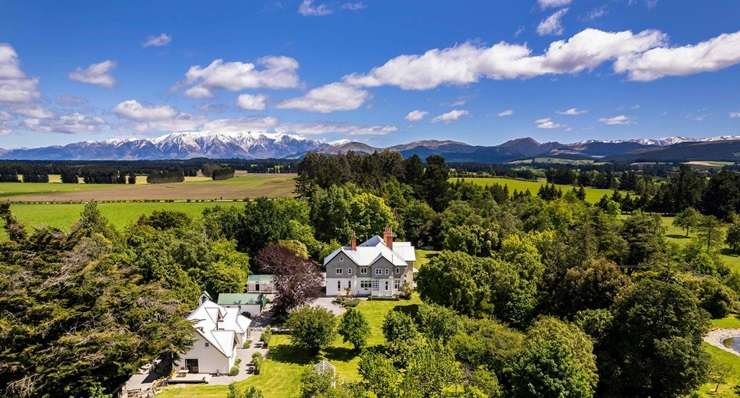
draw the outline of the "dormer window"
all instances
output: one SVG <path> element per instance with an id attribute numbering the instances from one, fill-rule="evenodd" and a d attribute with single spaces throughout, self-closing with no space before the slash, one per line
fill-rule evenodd
<path id="1" fill-rule="evenodd" d="M 384 268 L 384 273 L 385 275 L 389 275 L 390 273 L 390 271 L 387 267 L 385 270 Z"/>
<path id="2" fill-rule="evenodd" d="M 377 275 L 382 275 L 382 269 L 378 268 L 376 268 L 374 274 Z"/>
<path id="3" fill-rule="evenodd" d="M 350 275 L 352 274 L 352 268 L 348 268 L 347 270 L 347 274 Z"/>
<path id="4" fill-rule="evenodd" d="M 401 269 L 400 267 L 396 267 L 395 269 L 395 273 L 398 274 L 400 273 Z"/>
<path id="5" fill-rule="evenodd" d="M 360 274 L 367 274 L 367 267 L 363 267 L 361 268 L 360 269 Z"/>
<path id="6" fill-rule="evenodd" d="M 336 270 L 336 274 L 338 274 L 338 275 L 343 273 L 343 269 L 341 268 L 337 268 Z"/>

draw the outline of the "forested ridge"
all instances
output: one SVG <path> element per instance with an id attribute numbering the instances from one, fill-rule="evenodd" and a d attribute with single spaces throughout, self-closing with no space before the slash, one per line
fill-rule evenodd
<path id="1" fill-rule="evenodd" d="M 579 197 L 577 188 L 558 194 L 510 191 L 500 184 L 486 187 L 465 182 L 449 183 L 450 168 L 440 156 L 402 158 L 398 153 L 382 152 L 370 155 L 307 155 L 299 165 L 295 198 L 252 200 L 241 206 L 209 208 L 198 221 L 176 212 L 156 212 L 121 231 L 111 228 L 92 203 L 87 206 L 79 223 L 67 234 L 50 228 L 27 232 L 4 205 L 1 213 L 11 240 L 0 244 L 0 391 L 8 397 L 65 396 L 86 397 L 113 392 L 140 364 L 181 351 L 190 345 L 191 327 L 183 320 L 201 292 L 244 291 L 248 272 L 276 273 L 278 316 L 284 317 L 316 294 L 320 259 L 355 235 L 360 239 L 378 234 L 389 225 L 399 239 L 441 251 L 419 270 L 417 282 L 422 305 L 388 314 L 383 329 L 387 344 L 364 348 L 361 318 L 342 319 L 339 330 L 358 350 L 361 381 L 326 385 L 306 377 L 303 396 L 339 397 L 394 396 L 527 397 L 677 397 L 692 393 L 714 373 L 700 343 L 711 318 L 721 318 L 736 310 L 740 276 L 718 257 L 726 243 L 734 251 L 740 246 L 738 204 L 724 198 L 737 190 L 737 175 L 730 170 L 707 177 L 681 168 L 671 171 L 655 190 L 671 192 L 671 212 L 681 212 L 686 227 L 699 233 L 685 248 L 666 244 L 660 216 L 645 208 L 623 209 L 623 202 L 612 197 L 592 206 Z M 324 325 L 297 315 L 286 324 L 297 331 L 314 327 L 335 328 L 329 317 Z M 303 341 L 307 350 L 321 349 L 322 341 Z M 726 234 L 720 220 L 730 224 Z"/>

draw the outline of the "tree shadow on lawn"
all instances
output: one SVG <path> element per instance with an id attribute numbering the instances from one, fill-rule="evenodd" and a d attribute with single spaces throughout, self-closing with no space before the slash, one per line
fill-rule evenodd
<path id="1" fill-rule="evenodd" d="M 360 354 L 352 348 L 346 347 L 332 346 L 324 349 L 324 353 L 327 360 L 332 361 L 338 361 L 347 362 L 351 360 Z"/>
<path id="2" fill-rule="evenodd" d="M 316 361 L 316 357 L 311 355 L 305 351 L 288 344 L 281 344 L 279 345 L 271 346 L 269 350 L 268 358 L 277 362 L 305 365 L 313 363 Z"/>

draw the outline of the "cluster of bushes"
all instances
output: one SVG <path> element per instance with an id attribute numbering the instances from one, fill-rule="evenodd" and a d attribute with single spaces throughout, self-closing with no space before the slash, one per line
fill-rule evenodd
<path id="1" fill-rule="evenodd" d="M 234 177 L 235 170 L 231 167 L 221 165 L 217 164 L 208 163 L 203 166 L 201 170 L 204 175 L 210 177 L 214 180 L 224 180 L 229 179 Z"/>
<path id="2" fill-rule="evenodd" d="M 182 169 L 172 169 L 168 170 L 160 170 L 149 173 L 146 181 L 150 184 L 169 183 L 176 183 L 183 182 L 185 177 L 184 173 Z"/>

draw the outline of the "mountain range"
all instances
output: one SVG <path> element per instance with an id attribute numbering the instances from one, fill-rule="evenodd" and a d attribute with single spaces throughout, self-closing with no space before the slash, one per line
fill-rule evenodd
<path id="1" fill-rule="evenodd" d="M 740 161 L 740 136 L 726 136 L 698 139 L 682 137 L 670 137 L 658 140 L 646 139 L 611 141 L 591 140 L 567 144 L 555 142 L 540 143 L 531 138 L 514 139 L 495 146 L 478 146 L 450 140 L 425 140 L 383 148 L 374 147 L 360 142 L 344 141 L 329 143 L 310 139 L 297 135 L 247 132 L 239 133 L 174 133 L 151 139 L 128 139 L 73 143 L 61 146 L 0 150 L 0 159 L 29 160 L 128 160 L 183 159 L 201 157 L 220 159 L 232 158 L 255 159 L 297 159 L 311 151 L 334 154 L 350 151 L 368 153 L 385 149 L 399 152 L 405 157 L 417 155 L 423 158 L 432 155 L 442 155 L 449 162 L 501 163 L 537 157 L 550 157 L 570 159 L 589 159 L 619 162 L 630 161 L 682 161 L 695 160 Z"/>

